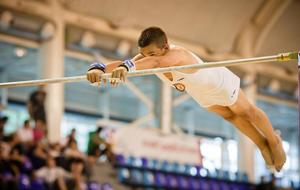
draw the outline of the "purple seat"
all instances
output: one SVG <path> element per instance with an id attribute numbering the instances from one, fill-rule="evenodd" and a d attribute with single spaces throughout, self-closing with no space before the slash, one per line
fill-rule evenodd
<path id="1" fill-rule="evenodd" d="M 230 184 L 226 182 L 220 182 L 220 189 L 223 190 L 230 190 Z"/>
<path id="2" fill-rule="evenodd" d="M 178 188 L 179 185 L 177 180 L 176 176 L 175 176 L 171 174 L 167 174 L 166 176 L 167 188 Z"/>
<path id="3" fill-rule="evenodd" d="M 230 186 L 230 190 L 240 190 L 239 184 L 235 183 L 231 183 Z"/>
<path id="4" fill-rule="evenodd" d="M 141 158 L 142 164 L 142 166 L 140 167 L 144 168 L 148 168 L 148 159 L 143 157 Z"/>
<path id="5" fill-rule="evenodd" d="M 30 190 L 31 184 L 30 185 L 30 180 L 28 176 L 21 174 L 19 178 L 18 183 L 19 189 L 24 190 Z"/>
<path id="6" fill-rule="evenodd" d="M 200 184 L 201 190 L 211 190 L 211 188 L 210 181 L 204 178 L 199 178 L 200 180 Z"/>
<path id="7" fill-rule="evenodd" d="M 111 184 L 109 183 L 104 183 L 103 185 L 102 183 L 101 190 L 113 190 L 113 188 Z"/>
<path id="8" fill-rule="evenodd" d="M 155 182 L 155 186 L 161 187 L 165 187 L 167 183 L 167 181 L 166 177 L 163 173 L 159 172 L 157 172 L 156 174 L 155 172 L 155 176 L 154 178 Z"/>
<path id="9" fill-rule="evenodd" d="M 197 190 L 201 189 L 201 180 L 198 178 L 189 177 L 188 179 L 189 185 L 189 189 L 193 190 Z"/>
<path id="10" fill-rule="evenodd" d="M 116 158 L 117 164 L 123 166 L 121 165 L 126 165 L 126 161 L 124 156 L 119 154 L 120 155 L 116 155 Z"/>
<path id="11" fill-rule="evenodd" d="M 38 178 L 39 179 L 36 179 L 32 180 L 31 184 L 31 188 L 29 189 L 34 190 L 46 190 L 46 188 L 44 184 L 43 180 Z"/>
<path id="12" fill-rule="evenodd" d="M 221 183 L 219 181 L 215 180 L 210 180 L 210 190 L 220 190 L 221 188 L 219 183 Z"/>
<path id="13" fill-rule="evenodd" d="M 24 172 L 32 170 L 33 168 L 31 161 L 28 159 L 25 160 L 22 170 L 24 171 Z"/>
<path id="14" fill-rule="evenodd" d="M 178 176 L 177 179 L 177 183 L 180 189 L 190 189 L 190 185 L 189 182 L 188 177 L 182 176 Z"/>
<path id="15" fill-rule="evenodd" d="M 93 181 L 87 183 L 87 190 L 101 190 L 101 185 L 99 183 L 95 182 L 91 182 Z"/>

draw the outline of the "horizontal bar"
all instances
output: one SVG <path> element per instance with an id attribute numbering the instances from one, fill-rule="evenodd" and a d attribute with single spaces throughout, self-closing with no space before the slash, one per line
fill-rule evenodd
<path id="1" fill-rule="evenodd" d="M 257 57 L 232 60 L 222 61 L 210 62 L 206 62 L 202 64 L 198 64 L 179 66 L 160 68 L 133 71 L 128 73 L 127 77 L 139 76 L 152 75 L 158 73 L 170 72 L 175 71 L 190 69 L 199 69 L 219 67 L 231 66 L 256 63 L 270 62 L 274 61 L 279 62 L 284 62 L 292 60 L 298 60 L 298 52 L 291 52 L 289 53 L 283 53 L 276 55 Z M 34 80 L 22 81 L 14 82 L 0 83 L 0 88 L 12 88 L 17 87 L 36 86 L 49 84 L 56 83 L 64 83 L 79 82 L 87 80 L 86 75 L 80 76 L 66 77 L 47 79 Z M 101 76 L 108 80 L 113 80 L 110 78 L 112 74 L 108 73 Z"/>

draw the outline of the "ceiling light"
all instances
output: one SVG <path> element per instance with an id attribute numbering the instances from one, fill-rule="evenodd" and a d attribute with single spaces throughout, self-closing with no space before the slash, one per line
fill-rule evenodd
<path id="1" fill-rule="evenodd" d="M 278 80 L 274 79 L 273 79 L 270 84 L 270 89 L 274 92 L 279 92 L 280 88 L 280 82 Z"/>
<path id="2" fill-rule="evenodd" d="M 42 27 L 41 31 L 40 33 L 42 38 L 44 39 L 48 39 L 52 37 L 53 37 L 54 33 L 55 33 L 55 29 L 54 25 L 50 22 L 46 22 Z"/>
<path id="3" fill-rule="evenodd" d="M 80 44 L 84 47 L 89 48 L 93 47 L 96 43 L 96 39 L 94 34 L 91 32 L 87 31 L 82 34 Z"/>
<path id="4" fill-rule="evenodd" d="M 117 53 L 122 56 L 124 57 L 128 56 L 129 53 L 131 48 L 131 44 L 127 41 L 126 40 L 122 40 L 118 45 L 117 49 Z"/>
<path id="5" fill-rule="evenodd" d="M 14 52 L 16 56 L 20 58 L 25 56 L 27 53 L 26 49 L 22 48 L 18 48 L 20 47 L 16 48 L 15 48 Z"/>

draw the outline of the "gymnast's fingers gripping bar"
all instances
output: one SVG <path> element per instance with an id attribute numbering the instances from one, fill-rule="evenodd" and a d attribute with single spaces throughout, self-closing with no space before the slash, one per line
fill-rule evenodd
<path id="1" fill-rule="evenodd" d="M 198 64 L 179 66 L 160 68 L 133 71 L 128 73 L 128 77 L 135 76 L 154 75 L 152 74 L 167 72 L 196 68 L 199 69 L 217 67 L 231 66 L 238 65 L 253 63 L 271 62 L 273 61 L 284 62 L 292 60 L 298 60 L 298 52 L 291 52 L 289 53 L 283 53 L 276 55 L 257 57 L 232 60 L 222 61 L 211 62 L 207 62 L 203 64 Z M 86 81 L 87 79 L 85 74 L 81 76 L 65 77 L 48 79 L 34 80 L 22 81 L 14 82 L 0 83 L 0 88 L 10 88 L 19 87 L 34 86 L 50 84 L 55 83 L 66 83 Z M 112 74 L 108 73 L 101 76 L 103 80 L 104 79 L 112 80 L 110 75 Z"/>

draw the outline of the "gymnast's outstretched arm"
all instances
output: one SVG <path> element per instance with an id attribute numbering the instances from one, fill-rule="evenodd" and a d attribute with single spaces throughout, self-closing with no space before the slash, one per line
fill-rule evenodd
<path id="1" fill-rule="evenodd" d="M 134 69 L 139 70 L 145 69 L 149 69 L 163 67 L 175 66 L 179 65 L 179 61 L 178 56 L 175 52 L 170 52 L 163 56 L 159 56 L 145 57 L 143 55 L 139 54 L 130 60 L 126 60 L 134 64 Z M 102 66 L 95 66 L 97 67 L 92 66 L 87 73 L 87 78 L 91 83 L 100 82 L 101 75 L 106 72 L 107 73 L 112 73 L 112 78 L 118 78 L 122 81 L 125 81 L 126 76 L 129 69 L 125 67 L 123 67 L 124 63 L 125 62 L 119 61 L 114 61 Z M 115 84 L 114 80 L 111 84 Z"/>

